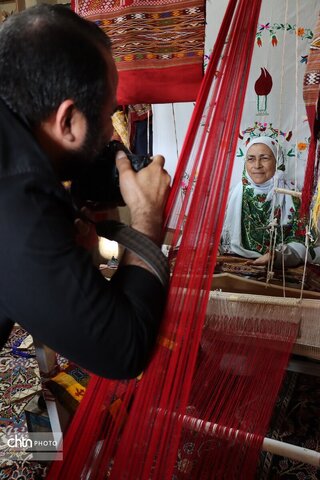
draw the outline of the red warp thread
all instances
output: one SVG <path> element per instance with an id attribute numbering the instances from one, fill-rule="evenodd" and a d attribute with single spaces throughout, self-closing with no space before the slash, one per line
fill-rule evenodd
<path id="1" fill-rule="evenodd" d="M 211 283 L 221 232 L 250 66 L 261 1 L 230 0 L 214 51 L 201 89 L 179 162 L 176 178 L 168 204 L 166 226 L 175 228 L 174 247 L 179 248 L 170 286 L 166 311 L 153 358 L 141 379 L 117 382 L 93 377 L 66 436 L 63 462 L 54 462 L 48 476 L 49 480 L 90 479 L 139 480 L 160 479 L 253 479 L 257 459 L 296 331 L 291 324 L 278 326 L 271 320 L 252 321 L 218 316 L 208 318 L 207 309 Z M 190 172 L 190 181 L 177 218 L 174 212 L 181 199 L 181 182 L 185 171 Z M 231 328 L 225 328 L 231 322 Z"/>

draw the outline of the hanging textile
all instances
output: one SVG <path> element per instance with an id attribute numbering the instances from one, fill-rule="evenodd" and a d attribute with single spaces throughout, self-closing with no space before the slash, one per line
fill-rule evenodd
<path id="1" fill-rule="evenodd" d="M 318 180 L 318 165 L 316 165 L 316 150 L 317 140 L 320 128 L 320 111 L 319 104 L 320 82 L 320 13 L 319 13 L 313 40 L 311 43 L 307 66 L 304 78 L 303 93 L 311 133 L 305 179 L 302 194 L 301 215 L 308 215 L 312 197 L 316 189 L 316 185 Z M 318 194 L 315 202 L 314 215 L 314 224 L 317 225 L 317 219 L 320 207 L 320 195 L 318 186 Z"/>
<path id="2" fill-rule="evenodd" d="M 308 57 L 308 60 L 304 77 L 303 88 L 303 96 L 307 112 L 310 129 L 310 131 L 313 127 L 320 88 L 320 12 L 319 12 L 314 32 L 313 38 L 310 45 L 310 49 Z"/>
<path id="3" fill-rule="evenodd" d="M 280 325 L 268 316 L 268 311 L 256 321 L 213 307 L 213 315 L 206 315 L 213 271 L 220 237 L 248 76 L 260 5 L 260 1 L 230 0 L 205 78 L 202 84 L 183 149 L 167 209 L 167 225 L 174 223 L 175 231 L 173 242 L 179 249 L 173 271 L 165 317 L 151 363 L 138 379 L 125 382 L 109 381 L 93 376 L 64 442 L 64 462 L 54 462 L 49 475 L 50 480 L 77 478 L 90 479 L 167 479 L 174 478 L 189 479 L 252 479 L 256 463 L 292 344 L 297 333 L 297 325 L 286 319 Z M 171 218 L 187 165 L 191 171 L 191 181 L 186 190 L 185 199 L 178 217 Z"/>
<path id="4" fill-rule="evenodd" d="M 124 105 L 142 103 L 155 103 L 189 101 L 195 100 L 203 75 L 204 30 L 205 26 L 204 13 L 204 0 L 155 0 L 148 2 L 141 0 L 126 0 L 122 2 L 107 2 L 91 0 L 72 0 L 72 7 L 78 14 L 89 20 L 96 22 L 111 38 L 113 47 L 113 54 L 119 74 L 119 82 L 117 95 L 119 104 Z"/>
<path id="5" fill-rule="evenodd" d="M 153 152 L 152 143 L 152 106 L 149 104 L 139 104 L 135 105 L 128 105 L 128 119 L 130 126 L 130 140 L 131 148 L 132 152 L 140 155 L 151 154 L 151 156 Z"/>
<path id="6" fill-rule="evenodd" d="M 130 150 L 130 137 L 128 121 L 126 113 L 123 109 L 117 109 L 115 113 L 112 116 L 112 122 L 114 130 L 113 134 L 112 139 L 120 141 Z"/>

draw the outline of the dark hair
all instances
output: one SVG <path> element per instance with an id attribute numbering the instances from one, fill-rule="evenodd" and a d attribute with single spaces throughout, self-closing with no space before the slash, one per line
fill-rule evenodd
<path id="1" fill-rule="evenodd" d="M 0 27 L 0 97 L 15 113 L 19 114 L 35 125 L 46 119 L 67 98 L 73 99 L 77 108 L 85 115 L 89 123 L 99 123 L 102 105 L 104 105 L 108 94 L 107 65 L 103 52 L 111 49 L 110 40 L 97 25 L 82 18 L 63 5 L 47 5 L 43 4 L 28 9 L 7 19 Z"/>

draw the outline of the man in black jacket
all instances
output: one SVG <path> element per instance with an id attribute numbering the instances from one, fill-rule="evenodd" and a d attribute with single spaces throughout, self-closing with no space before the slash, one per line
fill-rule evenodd
<path id="1" fill-rule="evenodd" d="M 137 376 L 145 366 L 156 338 L 165 300 L 165 290 L 149 266 L 132 253 L 126 252 L 117 272 L 109 283 L 92 264 L 90 255 L 75 243 L 74 213 L 69 196 L 61 185 L 61 180 L 72 180 L 84 164 L 92 158 L 110 138 L 112 131 L 111 115 L 116 107 L 117 72 L 112 58 L 109 40 L 99 28 L 62 6 L 40 5 L 11 17 L 0 27 L 0 266 L 0 339 L 4 343 L 14 322 L 19 323 L 37 339 L 94 373 L 111 378 L 127 378 Z M 117 160 L 122 196 L 131 213 L 132 227 L 160 245 L 163 211 L 169 188 L 170 178 L 163 168 L 164 158 L 156 155 L 151 164 L 137 173 L 132 170 L 130 162 L 123 152 L 119 152 Z"/>

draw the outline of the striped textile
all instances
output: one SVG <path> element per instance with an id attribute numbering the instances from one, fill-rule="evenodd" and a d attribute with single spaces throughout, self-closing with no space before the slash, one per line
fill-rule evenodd
<path id="1" fill-rule="evenodd" d="M 320 88 L 320 12 L 319 14 L 317 22 L 314 33 L 314 36 L 310 46 L 310 49 L 306 71 L 304 77 L 303 92 L 303 96 L 305 103 L 311 130 L 313 127 L 312 121 L 314 116 L 315 108 L 318 100 Z"/>
<path id="2" fill-rule="evenodd" d="M 78 14 L 89 20 L 96 22 L 111 38 L 113 46 L 113 54 L 119 74 L 118 100 L 119 104 L 124 105 L 140 103 L 163 103 L 195 100 L 203 75 L 203 65 L 205 22 L 205 4 L 203 0 L 122 0 L 118 1 L 92 0 L 72 0 L 72 7 Z"/>

